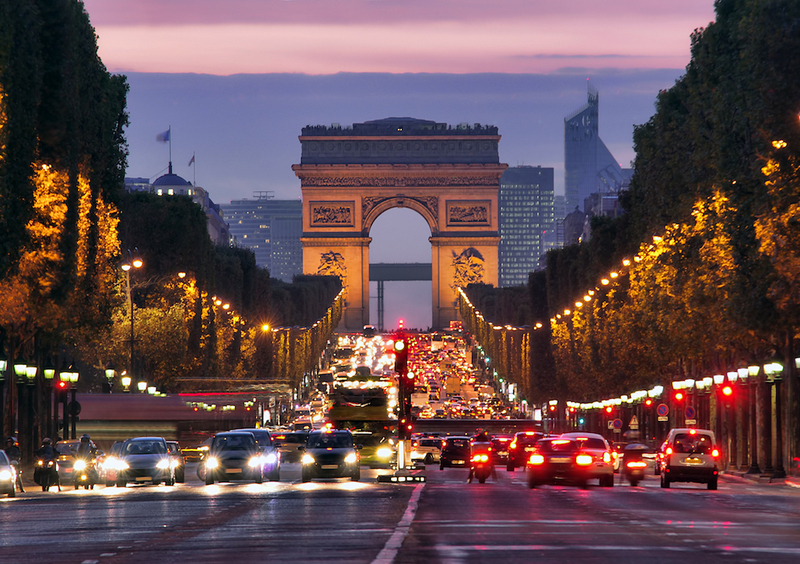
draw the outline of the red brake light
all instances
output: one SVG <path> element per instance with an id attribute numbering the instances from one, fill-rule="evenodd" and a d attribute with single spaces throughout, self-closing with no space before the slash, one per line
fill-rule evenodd
<path id="1" fill-rule="evenodd" d="M 544 463 L 544 459 L 543 455 L 539 454 L 532 454 L 529 461 L 531 465 L 540 465 Z"/>
<path id="2" fill-rule="evenodd" d="M 718 449 L 713 449 L 712 452 L 712 456 L 715 458 L 719 457 L 719 453 Z"/>
<path id="3" fill-rule="evenodd" d="M 631 461 L 625 465 L 629 468 L 644 468 L 648 465 L 645 462 L 641 461 Z"/>
<path id="4" fill-rule="evenodd" d="M 673 453 L 673 449 L 671 447 L 667 447 L 666 452 L 667 455 L 671 455 Z"/>
<path id="5" fill-rule="evenodd" d="M 587 466 L 592 464 L 593 460 L 591 455 L 584 454 L 577 455 L 575 460 L 577 465 L 582 466 Z"/>
<path id="6" fill-rule="evenodd" d="M 611 461 L 611 455 L 607 451 L 603 453 L 603 462 L 608 463 L 612 462 Z"/>
<path id="7" fill-rule="evenodd" d="M 516 441 L 512 441 L 509 446 L 509 449 L 515 449 L 517 448 L 517 444 Z"/>

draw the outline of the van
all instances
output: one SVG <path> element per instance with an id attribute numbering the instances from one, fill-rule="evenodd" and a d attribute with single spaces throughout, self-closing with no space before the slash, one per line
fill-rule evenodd
<path id="1" fill-rule="evenodd" d="M 717 490 L 719 471 L 717 465 L 719 451 L 716 446 L 714 433 L 708 430 L 689 428 L 679 428 L 671 430 L 664 445 L 664 449 L 660 463 L 661 471 L 661 488 L 669 488 L 672 482 L 685 482 L 706 483 L 709 490 Z"/>

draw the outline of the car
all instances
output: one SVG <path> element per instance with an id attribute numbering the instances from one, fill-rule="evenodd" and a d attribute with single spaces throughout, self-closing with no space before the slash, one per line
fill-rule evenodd
<path id="1" fill-rule="evenodd" d="M 440 471 L 447 467 L 469 467 L 469 463 L 471 452 L 471 438 L 467 436 L 448 436 L 442 442 L 442 446 L 440 456 Z"/>
<path id="2" fill-rule="evenodd" d="M 509 447 L 513 438 L 507 435 L 496 435 L 491 437 L 492 449 L 492 454 L 493 464 L 508 464 Z"/>
<path id="3" fill-rule="evenodd" d="M 264 458 L 255 437 L 252 432 L 230 431 L 216 434 L 211 445 L 208 455 L 205 461 L 205 485 L 211 485 L 216 481 L 246 480 L 250 479 L 259 484 L 263 482 Z"/>
<path id="4" fill-rule="evenodd" d="M 185 462 L 201 462 L 207 454 L 211 443 L 213 441 L 213 437 L 209 437 L 200 444 L 195 445 L 191 447 L 185 447 L 180 450 Z"/>
<path id="5" fill-rule="evenodd" d="M 507 466 L 507 470 L 512 472 L 517 468 L 524 468 L 528 459 L 536 444 L 545 434 L 537 431 L 524 431 L 522 432 L 517 432 L 508 446 Z"/>
<path id="6" fill-rule="evenodd" d="M 441 454 L 442 443 L 441 439 L 430 437 L 421 437 L 412 441 L 411 460 L 421 460 L 426 464 L 433 464 L 439 461 Z"/>
<path id="7" fill-rule="evenodd" d="M 354 442 L 362 446 L 360 453 L 360 457 L 362 465 L 368 465 L 371 469 L 380 468 L 388 469 L 393 467 L 397 461 L 397 451 L 395 438 L 379 433 L 375 433 L 368 431 L 354 431 L 352 433 Z"/>
<path id="8" fill-rule="evenodd" d="M 260 449 L 264 460 L 263 474 L 267 480 L 276 481 L 280 481 L 280 469 L 281 455 L 276 444 L 272 439 L 271 433 L 267 430 L 262 428 L 243 428 L 239 429 L 234 429 L 235 432 L 249 432 L 253 434 Z"/>
<path id="9" fill-rule="evenodd" d="M 185 461 L 178 443 L 177 441 L 166 441 L 166 442 L 171 460 L 175 465 L 175 479 L 177 483 L 185 483 Z"/>
<path id="10" fill-rule="evenodd" d="M 59 480 L 62 484 L 71 484 L 75 482 L 75 478 L 76 472 L 74 467 L 76 460 L 77 451 L 81 443 L 81 440 L 65 440 L 57 442 L 55 446 L 58 456 L 57 461 Z M 98 482 L 102 483 L 106 480 L 102 471 L 105 463 L 101 456 L 100 462 L 97 466 L 97 471 Z M 90 440 L 90 445 L 93 451 L 97 451 L 97 447 L 95 443 Z"/>
<path id="11" fill-rule="evenodd" d="M 672 482 L 685 482 L 706 483 L 709 490 L 716 490 L 718 485 L 718 476 L 719 470 L 717 464 L 720 452 L 717 448 L 713 431 L 693 428 L 678 428 L 670 430 L 665 443 L 665 449 L 661 463 L 661 488 L 669 488 Z"/>
<path id="12" fill-rule="evenodd" d="M 272 435 L 272 438 L 277 447 L 281 457 L 281 461 L 288 463 L 299 462 L 302 455 L 298 447 L 305 445 L 308 437 L 308 431 L 294 431 L 290 432 L 281 432 Z"/>
<path id="13" fill-rule="evenodd" d="M 612 487 L 614 482 L 613 464 L 610 447 L 602 436 L 594 434 L 569 434 L 553 437 L 546 437 L 539 439 L 529 457 L 526 466 L 528 487 L 532 488 L 546 484 L 570 483 L 585 487 L 589 480 L 598 479 L 600 486 Z"/>
<path id="14" fill-rule="evenodd" d="M 121 450 L 124 443 L 124 441 L 117 441 L 112 446 L 104 460 L 103 465 L 103 471 L 105 478 L 105 483 L 106 487 L 113 487 L 116 483 Z"/>
<path id="15" fill-rule="evenodd" d="M 4 451 L 0 450 L 0 494 L 5 494 L 9 497 L 15 497 L 16 493 L 16 470 Z"/>
<path id="16" fill-rule="evenodd" d="M 140 483 L 149 482 L 156 484 L 163 482 L 166 486 L 175 486 L 175 462 L 170 457 L 166 442 L 163 437 L 138 437 L 126 440 L 120 450 L 117 466 L 116 487 L 124 487 L 130 482 Z"/>
<path id="17" fill-rule="evenodd" d="M 323 429 L 310 432 L 305 447 L 299 447 L 301 453 L 302 470 L 301 481 L 306 482 L 316 478 L 337 478 L 348 477 L 353 481 L 360 481 L 360 445 L 354 444 L 352 433 L 348 430 Z"/>

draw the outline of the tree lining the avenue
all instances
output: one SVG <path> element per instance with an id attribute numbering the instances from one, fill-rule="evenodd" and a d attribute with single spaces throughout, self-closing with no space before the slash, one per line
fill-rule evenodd
<path id="1" fill-rule="evenodd" d="M 777 355 L 794 371 L 795 339 L 800 319 L 800 185 L 798 179 L 800 144 L 800 4 L 787 0 L 718 0 L 716 22 L 692 34 L 691 61 L 674 87 L 659 93 L 652 119 L 633 130 L 636 154 L 630 190 L 619 195 L 626 214 L 618 218 L 593 218 L 591 240 L 548 253 L 546 271 L 531 273 L 528 285 L 532 329 L 529 347 L 519 354 L 529 357 L 530 374 L 506 374 L 506 378 L 528 380 L 529 402 L 555 398 L 589 401 L 677 379 L 721 373 Z M 480 303 L 480 287 L 466 289 L 472 303 Z M 607 286 L 599 282 L 612 271 L 625 271 Z M 515 322 L 509 317 L 486 318 L 499 326 Z"/>
<path id="2" fill-rule="evenodd" d="M 324 345 L 338 322 L 341 281 L 330 277 L 297 277 L 291 285 L 271 278 L 267 270 L 257 267 L 251 250 L 213 246 L 208 235 L 205 214 L 189 197 L 128 193 L 123 190 L 127 151 L 123 130 L 128 123 L 126 77 L 109 73 L 97 54 L 96 35 L 81 1 L 0 0 L 0 292 L 5 306 L 0 310 L 0 353 L 13 365 L 18 359 L 40 367 L 60 361 L 82 367 L 80 389 L 100 391 L 105 367 L 113 366 L 121 374 L 134 349 L 136 376 L 167 391 L 208 385 L 182 383 L 181 379 L 226 380 L 268 379 L 280 373 L 284 384 L 296 386 L 308 363 L 294 358 L 296 345 L 308 353 Z M 273 342 L 265 338 L 266 327 L 297 326 L 286 351 L 267 349 Z M 128 301 L 126 273 L 119 267 L 136 253 L 146 266 L 130 272 L 132 304 Z M 12 428 L 14 385 L 7 385 L 4 429 Z M 129 345 L 133 309 L 135 348 Z M 41 369 L 34 381 L 44 383 Z"/>

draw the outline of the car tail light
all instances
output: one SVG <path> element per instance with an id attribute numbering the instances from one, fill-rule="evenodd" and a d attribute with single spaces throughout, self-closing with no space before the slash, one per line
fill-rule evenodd
<path id="1" fill-rule="evenodd" d="M 719 452 L 716 448 L 712 450 L 712 457 L 716 458 L 719 457 Z"/>
<path id="2" fill-rule="evenodd" d="M 488 455 L 484 454 L 477 454 L 473 456 L 472 461 L 473 462 L 487 462 L 488 460 Z"/>
<path id="3" fill-rule="evenodd" d="M 556 445 L 567 444 L 571 441 L 567 440 L 553 440 L 551 444 Z"/>
<path id="4" fill-rule="evenodd" d="M 625 465 L 629 468 L 646 468 L 647 465 L 646 462 L 640 461 L 631 461 Z"/>
<path id="5" fill-rule="evenodd" d="M 592 456 L 587 454 L 580 454 L 576 456 L 575 461 L 577 465 L 582 466 L 587 466 L 592 464 L 593 460 Z"/>
<path id="6" fill-rule="evenodd" d="M 610 463 L 612 458 L 609 452 L 604 452 L 603 455 L 603 462 L 608 463 Z"/>
<path id="7" fill-rule="evenodd" d="M 516 441 L 512 441 L 509 446 L 509 449 L 515 449 L 517 448 L 517 444 Z"/>
<path id="8" fill-rule="evenodd" d="M 544 463 L 544 456 L 540 454 L 532 454 L 529 461 L 531 465 L 540 465 Z"/>
<path id="9" fill-rule="evenodd" d="M 671 455 L 673 453 L 673 449 L 671 447 L 667 447 L 666 452 L 667 455 Z"/>

